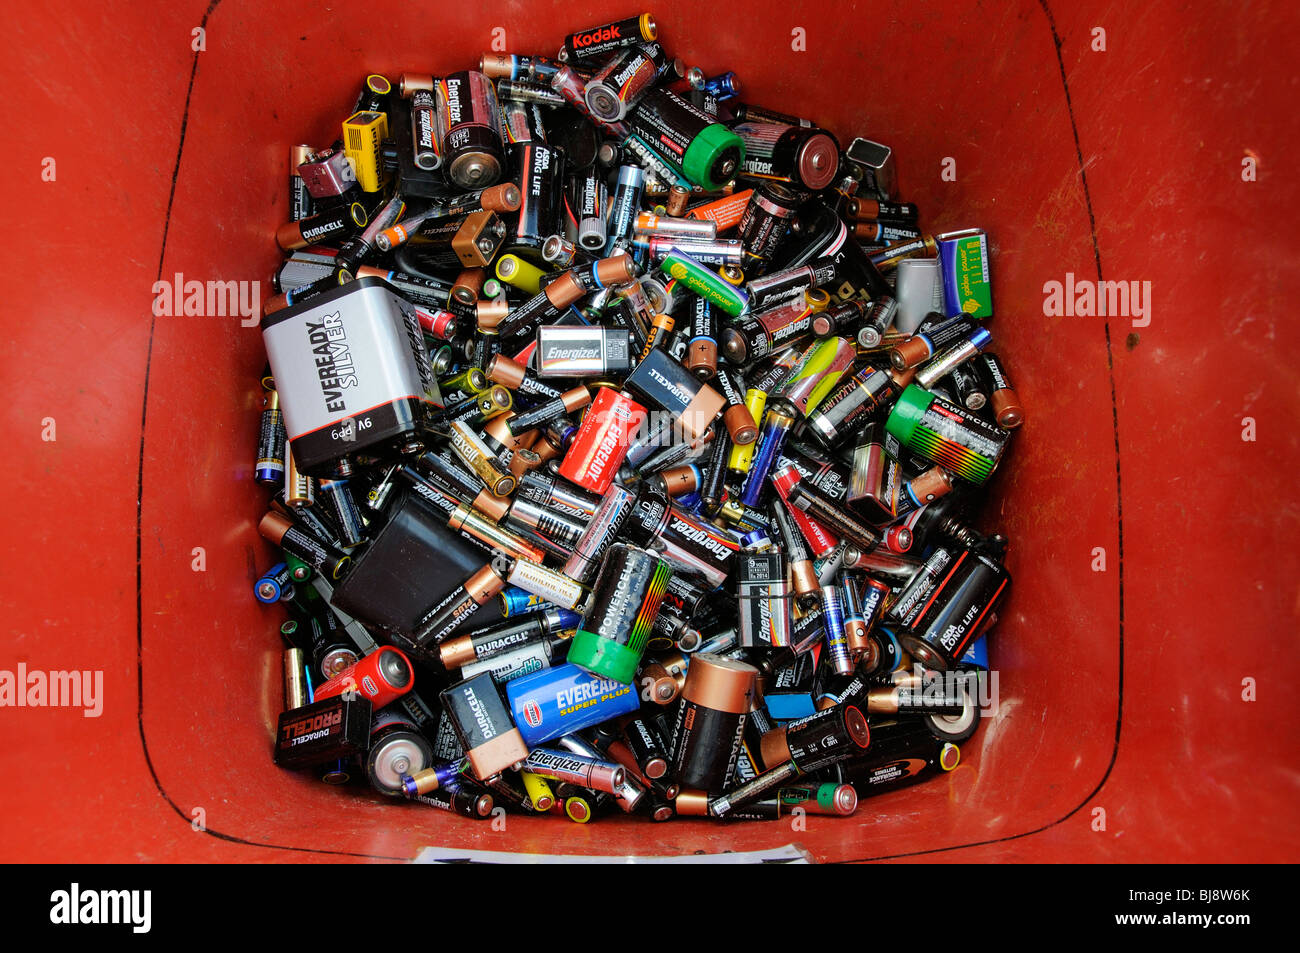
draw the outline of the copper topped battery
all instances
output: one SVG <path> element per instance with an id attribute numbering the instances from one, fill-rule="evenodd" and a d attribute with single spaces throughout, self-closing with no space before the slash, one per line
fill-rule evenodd
<path id="1" fill-rule="evenodd" d="M 783 182 L 808 191 L 819 191 L 828 187 L 835 179 L 839 166 L 839 146 L 833 135 L 821 129 L 772 123 L 747 122 L 732 126 L 732 131 L 745 142 L 745 158 L 740 171 L 741 177 Z"/>
<path id="2" fill-rule="evenodd" d="M 757 668 L 747 663 L 707 653 L 693 655 L 688 669 L 674 732 L 674 774 L 683 787 L 718 793 L 729 784 L 738 758 L 746 716 L 750 710 L 759 672 Z"/>

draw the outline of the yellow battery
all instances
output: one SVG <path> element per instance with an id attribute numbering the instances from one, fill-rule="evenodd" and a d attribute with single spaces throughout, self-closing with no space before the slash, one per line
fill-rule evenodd
<path id="1" fill-rule="evenodd" d="M 501 256 L 496 265 L 496 275 L 499 280 L 516 288 L 530 295 L 537 295 L 541 289 L 540 281 L 544 274 L 542 270 L 514 254 L 506 254 Z"/>
<path id="2" fill-rule="evenodd" d="M 549 811 L 555 805 L 555 797 L 547 780 L 529 771 L 520 771 L 525 790 L 535 810 L 539 812 Z"/>
<path id="3" fill-rule="evenodd" d="M 375 192 L 380 190 L 387 178 L 381 159 L 381 144 L 388 134 L 388 121 L 385 113 L 363 111 L 350 116 L 343 124 L 344 153 L 354 167 L 357 182 L 364 192 Z"/>
<path id="4" fill-rule="evenodd" d="M 743 473 L 748 473 L 752 462 L 753 453 L 757 440 L 745 445 L 733 445 L 730 451 L 728 462 L 728 469 Z M 745 394 L 745 405 L 752 415 L 755 422 L 761 422 L 766 403 L 767 393 L 750 388 Z"/>

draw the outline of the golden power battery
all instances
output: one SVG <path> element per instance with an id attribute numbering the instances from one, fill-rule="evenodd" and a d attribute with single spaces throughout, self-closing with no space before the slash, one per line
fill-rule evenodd
<path id="1" fill-rule="evenodd" d="M 386 180 L 386 174 L 381 159 L 381 144 L 388 135 L 388 122 L 386 113 L 363 111 L 350 116 L 343 124 L 344 153 L 353 164 L 357 181 L 364 192 L 378 192 Z"/>

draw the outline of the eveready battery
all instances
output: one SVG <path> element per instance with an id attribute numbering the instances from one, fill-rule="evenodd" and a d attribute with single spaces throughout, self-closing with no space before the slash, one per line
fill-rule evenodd
<path id="1" fill-rule="evenodd" d="M 600 387 L 594 400 L 588 408 L 568 450 L 558 469 L 558 475 L 593 493 L 603 494 L 609 489 L 625 456 L 633 434 L 645 419 L 646 409 L 627 395 L 610 387 Z"/>
<path id="2" fill-rule="evenodd" d="M 641 704 L 638 687 L 591 674 L 575 664 L 566 663 L 513 680 L 506 685 L 507 700 L 519 733 L 529 747 L 638 710 Z"/>
<path id="3" fill-rule="evenodd" d="M 312 476 L 331 476 L 354 454 L 413 450 L 420 446 L 417 437 L 434 381 L 415 308 L 392 292 L 380 278 L 362 278 L 266 316 L 262 322 L 263 337 L 278 392 L 290 446 L 299 471 Z"/>

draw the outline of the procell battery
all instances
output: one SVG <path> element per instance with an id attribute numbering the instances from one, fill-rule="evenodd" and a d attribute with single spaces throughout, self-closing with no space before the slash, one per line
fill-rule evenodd
<path id="1" fill-rule="evenodd" d="M 352 757 L 365 751 L 369 738 L 372 706 L 368 699 L 354 696 L 349 698 L 328 698 L 303 707 L 283 712 L 279 717 L 273 758 L 276 764 L 288 768 L 304 768 Z"/>
<path id="2" fill-rule="evenodd" d="M 568 654 L 569 661 L 595 673 L 620 682 L 631 682 L 640 661 L 650 634 L 652 621 L 658 612 L 672 569 L 667 562 L 641 549 L 617 542 L 606 551 L 586 610 L 579 625 Z"/>
<path id="3" fill-rule="evenodd" d="M 658 88 L 650 91 L 628 115 L 628 124 L 633 133 L 665 159 L 691 183 L 709 190 L 716 190 L 734 176 L 744 161 L 745 149 L 743 140 L 707 114 L 669 90 Z"/>
<path id="4" fill-rule="evenodd" d="M 283 409 L 286 432 L 299 470 L 311 476 L 329 476 L 353 455 L 418 446 L 417 434 L 434 381 L 415 310 L 377 278 L 362 278 L 263 318 L 262 332 Z"/>
<path id="5" fill-rule="evenodd" d="M 501 137 L 502 120 L 494 86 L 486 76 L 476 71 L 460 71 L 437 82 L 436 88 L 443 168 L 451 184 L 467 189 L 481 188 L 496 183 L 501 176 L 505 159 Z"/>

